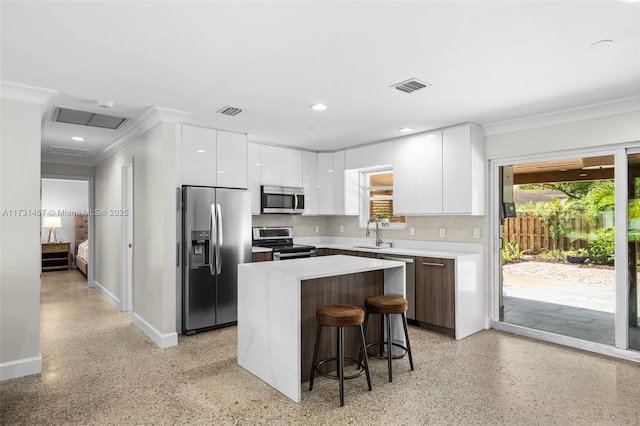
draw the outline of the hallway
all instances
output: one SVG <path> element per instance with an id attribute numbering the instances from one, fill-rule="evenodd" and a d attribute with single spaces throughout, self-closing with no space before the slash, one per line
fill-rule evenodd
<path id="1" fill-rule="evenodd" d="M 450 337 L 410 326 L 416 371 L 410 372 L 406 360 L 394 360 L 394 383 L 386 383 L 386 362 L 371 359 L 373 391 L 367 392 L 365 379 L 348 381 L 345 387 L 345 407 L 339 408 L 337 383 L 324 379 L 318 380 L 313 392 L 303 391 L 303 402 L 297 405 L 236 365 L 236 327 L 180 338 L 178 347 L 160 349 L 132 324 L 131 313 L 121 313 L 86 284 L 77 271 L 43 273 L 41 321 L 41 351 L 43 359 L 43 374 L 0 382 L 0 423 L 10 425 L 57 424 L 213 424 L 217 425 L 238 424 L 377 424 L 637 424 L 640 396 L 640 365 L 634 363 L 531 340 L 493 330 L 481 332 L 457 342 Z"/>

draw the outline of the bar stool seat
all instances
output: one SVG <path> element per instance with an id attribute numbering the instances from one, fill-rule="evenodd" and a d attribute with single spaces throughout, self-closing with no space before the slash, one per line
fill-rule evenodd
<path id="1" fill-rule="evenodd" d="M 408 356 L 411 370 L 414 370 L 414 368 L 407 325 L 406 312 L 408 308 L 408 300 L 400 296 L 380 295 L 367 297 L 365 300 L 365 308 L 366 310 L 364 328 L 366 333 L 369 318 L 369 314 L 381 314 L 381 321 L 380 340 L 366 345 L 368 347 L 375 346 L 379 346 L 379 354 L 376 358 L 387 359 L 388 365 L 389 382 L 392 382 L 392 359 L 397 359 L 404 358 Z M 406 346 L 401 345 L 393 342 L 391 330 L 390 317 L 393 314 L 401 314 L 405 337 Z M 400 348 L 405 351 L 399 355 L 392 355 L 392 349 L 393 345 Z M 385 322 L 386 327 L 387 341 L 384 336 Z M 387 355 L 383 356 L 385 344 Z"/>
<path id="2" fill-rule="evenodd" d="M 309 386 L 309 391 L 313 390 L 313 385 L 316 373 L 329 378 L 339 380 L 340 396 L 340 405 L 344 406 L 344 380 L 358 377 L 365 373 L 367 378 L 368 390 L 372 390 L 368 364 L 368 357 L 366 351 L 366 344 L 363 325 L 364 321 L 364 310 L 360 307 L 349 305 L 326 305 L 316 309 L 316 319 L 318 323 Z M 318 362 L 317 358 L 321 333 L 323 327 L 337 327 L 337 352 L 336 357 L 326 358 Z M 344 327 L 358 327 L 360 340 L 360 357 L 358 360 L 351 358 L 344 358 L 344 338 L 343 331 Z M 358 365 L 359 369 L 354 375 L 344 376 L 344 359 L 352 361 Z M 320 371 L 319 367 L 324 364 L 331 361 L 337 361 L 337 371 L 335 375 L 327 374 Z"/>

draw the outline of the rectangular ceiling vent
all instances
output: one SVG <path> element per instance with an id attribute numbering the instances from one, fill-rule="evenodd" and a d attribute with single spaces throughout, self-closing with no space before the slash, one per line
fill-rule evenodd
<path id="1" fill-rule="evenodd" d="M 117 130 L 127 119 L 119 117 L 91 112 L 59 107 L 56 107 L 54 111 L 53 121 L 57 122 L 95 127 Z"/>
<path id="2" fill-rule="evenodd" d="M 83 149 L 73 148 L 54 146 L 50 146 L 48 149 L 48 153 L 53 154 L 73 155 L 76 156 L 85 156 L 89 153 L 89 149 Z"/>
<path id="3" fill-rule="evenodd" d="M 244 109 L 229 106 L 225 106 L 216 112 L 218 113 L 229 116 L 235 116 L 242 112 L 243 110 Z"/>
<path id="4" fill-rule="evenodd" d="M 430 87 L 430 84 L 419 80 L 412 77 L 411 79 L 400 82 L 389 87 L 397 88 L 396 89 L 406 93 L 412 93 L 416 91 L 420 90 L 426 87 Z"/>

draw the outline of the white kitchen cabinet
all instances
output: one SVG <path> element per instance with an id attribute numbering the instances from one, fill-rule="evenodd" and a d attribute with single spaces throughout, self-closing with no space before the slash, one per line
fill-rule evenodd
<path id="1" fill-rule="evenodd" d="M 302 185 L 304 189 L 305 199 L 305 206 L 304 215 L 317 215 L 318 211 L 318 154 L 314 152 L 302 151 Z"/>
<path id="2" fill-rule="evenodd" d="M 480 126 L 467 124 L 442 130 L 410 136 L 393 141 L 394 195 L 394 212 L 398 214 L 458 214 L 481 215 L 485 213 L 484 192 L 485 185 L 484 138 Z"/>
<path id="3" fill-rule="evenodd" d="M 267 185 L 293 187 L 302 187 L 302 151 L 298 150 L 268 145 L 261 145 L 261 185 Z"/>
<path id="4" fill-rule="evenodd" d="M 337 151 L 333 153 L 333 215 L 345 215 L 345 186 L 344 188 L 345 181 L 344 177 L 345 165 L 345 151 Z"/>
<path id="5" fill-rule="evenodd" d="M 191 185 L 216 186 L 217 181 L 216 158 L 216 150 L 217 134 L 216 130 L 202 127 L 182 125 L 182 185 Z"/>
<path id="6" fill-rule="evenodd" d="M 247 165 L 248 169 L 248 188 L 251 192 L 251 203 L 252 215 L 259 215 L 261 207 L 261 145 L 254 143 L 248 143 L 248 161 Z"/>
<path id="7" fill-rule="evenodd" d="M 345 150 L 345 170 L 358 169 L 381 166 L 390 166 L 393 155 L 393 149 L 391 140 L 386 142 L 376 143 Z"/>
<path id="8" fill-rule="evenodd" d="M 333 191 L 334 187 L 333 182 L 333 176 L 334 172 L 333 167 L 333 153 L 324 153 L 322 152 L 317 155 L 318 161 L 317 173 L 318 175 L 318 194 L 317 213 L 320 215 L 333 215 Z"/>
<path id="9" fill-rule="evenodd" d="M 214 129 L 189 125 L 182 125 L 181 151 L 182 165 L 182 185 L 214 186 L 236 188 L 247 188 L 247 135 L 221 131 Z"/>
<path id="10" fill-rule="evenodd" d="M 485 187 L 486 171 L 484 134 L 480 126 L 472 124 L 467 124 L 460 126 L 444 129 L 442 137 L 443 141 L 442 161 L 443 167 L 443 212 L 449 214 L 485 215 Z"/>
<path id="11" fill-rule="evenodd" d="M 248 184 L 248 165 L 246 160 L 248 153 L 248 144 L 246 134 L 241 134 L 217 130 L 217 137 L 216 163 L 217 175 L 217 182 L 216 186 L 220 187 L 235 188 L 247 188 Z"/>
<path id="12" fill-rule="evenodd" d="M 394 195 L 394 212 L 398 214 L 442 214 L 442 131 L 436 131 L 401 138 L 393 141 Z"/>

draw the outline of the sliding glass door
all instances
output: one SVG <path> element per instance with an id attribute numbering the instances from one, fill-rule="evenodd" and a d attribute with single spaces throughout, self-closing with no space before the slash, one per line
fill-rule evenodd
<path id="1" fill-rule="evenodd" d="M 629 266 L 628 317 L 628 332 L 629 346 L 631 349 L 640 350 L 640 342 L 638 282 L 638 265 L 640 262 L 640 154 L 627 154 L 628 168 L 628 199 L 629 205 L 628 228 Z"/>

